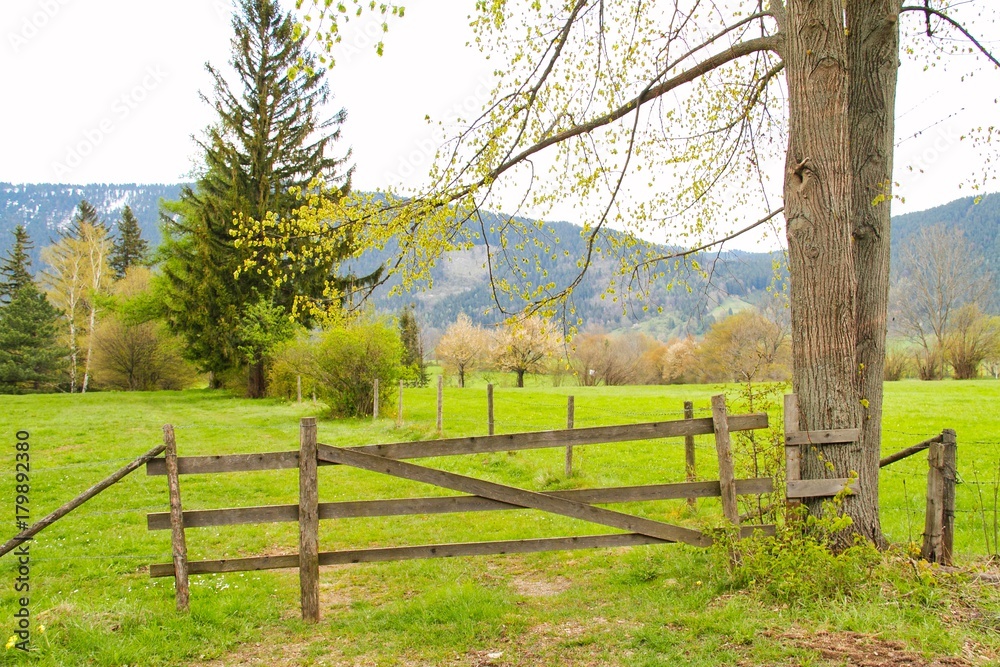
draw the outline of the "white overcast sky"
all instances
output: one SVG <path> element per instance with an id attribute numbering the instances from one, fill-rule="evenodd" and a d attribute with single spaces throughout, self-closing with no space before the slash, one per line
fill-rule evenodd
<path id="1" fill-rule="evenodd" d="M 169 183 L 186 179 L 196 154 L 191 137 L 212 121 L 212 115 L 197 93 L 211 90 L 204 62 L 222 65 L 230 58 L 230 0 L 173 0 L 167 3 L 130 0 L 4 0 L 0 15 L 0 69 L 4 91 L 0 105 L 0 181 L 19 183 Z M 373 51 L 376 24 L 364 21 L 348 25 L 338 66 L 328 75 L 335 105 L 349 111 L 343 142 L 354 150 L 355 188 L 374 189 L 391 185 L 419 185 L 434 149 L 424 117 L 447 118 L 463 106 L 466 117 L 483 101 L 491 70 L 476 50 L 466 47 L 471 0 L 412 0 L 404 20 L 394 23 L 386 38 L 386 54 L 379 59 Z M 897 193 L 907 200 L 893 205 L 896 213 L 928 208 L 972 193 L 958 186 L 976 170 L 978 159 L 958 137 L 970 127 L 1000 124 L 1000 72 L 983 66 L 972 80 L 959 84 L 954 73 L 924 72 L 919 65 L 904 59 L 900 80 L 897 135 Z M 988 31 L 980 36 L 1000 51 L 1000 25 L 983 21 L 972 28 Z M 923 175 L 907 169 L 912 166 L 924 169 Z"/>

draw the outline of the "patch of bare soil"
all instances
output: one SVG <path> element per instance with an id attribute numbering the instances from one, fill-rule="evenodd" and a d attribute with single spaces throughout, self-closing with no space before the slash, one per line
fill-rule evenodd
<path id="1" fill-rule="evenodd" d="M 525 597 L 552 597 L 564 592 L 570 588 L 572 584 L 569 580 L 563 577 L 558 577 L 554 579 L 547 579 L 525 576 L 518 576 L 510 579 L 510 587 L 519 595 Z"/>
<path id="2" fill-rule="evenodd" d="M 906 649 L 903 643 L 883 640 L 875 636 L 852 632 L 827 632 L 821 631 L 813 633 L 795 630 L 779 635 L 799 648 L 817 651 L 826 662 L 847 667 L 968 667 L 973 664 L 963 659 L 946 657 L 927 660 L 918 653 Z"/>

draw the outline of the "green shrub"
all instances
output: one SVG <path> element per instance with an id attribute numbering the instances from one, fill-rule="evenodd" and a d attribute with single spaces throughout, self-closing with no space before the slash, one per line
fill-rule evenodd
<path id="1" fill-rule="evenodd" d="M 373 414 L 373 383 L 378 378 L 380 391 L 380 407 L 388 406 L 403 372 L 403 347 L 397 328 L 382 319 L 360 319 L 347 324 L 330 328 L 312 336 L 302 335 L 284 345 L 276 355 L 270 371 L 272 394 L 289 397 L 295 395 L 298 375 L 302 375 L 303 393 L 309 395 L 315 387 L 317 396 L 326 402 L 334 416 L 352 417 Z"/>
<path id="2" fill-rule="evenodd" d="M 789 511 L 790 520 L 779 527 L 775 536 L 761 535 L 738 541 L 729 533 L 716 540 L 713 550 L 718 566 L 717 571 L 726 573 L 730 587 L 755 590 L 771 601 L 787 603 L 849 597 L 867 588 L 873 581 L 873 573 L 882 561 L 882 556 L 872 543 L 859 537 L 848 547 L 842 550 L 835 547 L 853 521 L 841 511 L 842 497 L 825 504 L 823 515 L 819 517 L 807 514 L 804 507 Z"/>

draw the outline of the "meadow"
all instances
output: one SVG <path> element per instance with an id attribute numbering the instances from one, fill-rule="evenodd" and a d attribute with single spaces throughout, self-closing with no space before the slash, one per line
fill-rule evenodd
<path id="1" fill-rule="evenodd" d="M 328 567 L 321 570 L 322 622 L 308 627 L 299 620 L 297 572 L 289 571 L 193 576 L 189 616 L 174 612 L 173 579 L 149 579 L 148 564 L 170 562 L 169 531 L 147 532 L 145 513 L 167 511 L 166 479 L 138 471 L 46 530 L 31 545 L 32 652 L 0 651 L 0 665 L 336 665 L 844 664 L 851 651 L 901 656 L 894 664 L 953 655 L 977 664 L 996 660 L 1000 649 L 1000 594 L 964 575 L 947 575 L 909 560 L 906 553 L 922 534 L 927 456 L 917 455 L 883 470 L 881 484 L 883 528 L 895 546 L 872 571 L 871 583 L 826 596 L 775 597 L 759 585 L 736 582 L 719 552 L 680 545 Z M 37 519 L 162 440 L 161 425 L 174 424 L 180 456 L 289 450 L 297 448 L 299 417 L 319 416 L 319 441 L 336 446 L 435 438 L 435 388 L 405 389 L 403 426 L 396 427 L 394 401 L 378 420 L 330 420 L 321 404 L 239 399 L 218 391 L 4 396 L 0 416 L 4 540 L 14 533 L 15 432 L 30 432 L 32 520 Z M 956 564 L 967 570 L 988 568 L 995 553 L 1000 465 L 1000 382 L 887 383 L 883 453 L 893 452 L 952 427 L 958 432 L 959 484 L 956 529 Z M 572 477 L 565 477 L 561 449 L 433 459 L 429 465 L 536 490 L 680 481 L 685 478 L 682 440 L 577 447 Z M 558 386 L 538 378 L 526 388 L 496 387 L 497 433 L 563 428 L 568 394 L 575 396 L 575 427 L 682 418 L 683 401 L 694 401 L 697 416 L 708 416 L 709 397 L 734 388 L 707 385 L 597 388 Z M 320 550 L 597 533 L 594 526 L 531 511 L 322 521 Z M 296 470 L 182 477 L 184 509 L 295 503 L 298 491 Z M 188 529 L 187 540 L 191 560 L 296 552 L 296 524 Z M 441 490 L 356 470 L 320 468 L 320 501 L 441 495 Z M 485 385 L 481 379 L 465 389 L 445 388 L 444 436 L 486 433 Z M 721 525 L 717 501 L 702 498 L 693 509 L 683 501 L 630 504 L 627 511 L 697 527 Z M 16 562 L 9 555 L 0 560 L 0 632 L 14 627 Z M 713 441 L 709 436 L 696 439 L 699 478 L 715 479 Z"/>

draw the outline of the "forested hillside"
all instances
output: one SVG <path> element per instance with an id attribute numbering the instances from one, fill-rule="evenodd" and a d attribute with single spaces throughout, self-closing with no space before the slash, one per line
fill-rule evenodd
<path id="1" fill-rule="evenodd" d="M 85 185 L 0 183 L 0 255 L 7 251 L 13 241 L 12 232 L 17 225 L 24 225 L 34 243 L 32 257 L 34 268 L 38 269 L 40 247 L 48 245 L 58 230 L 68 223 L 81 199 L 89 201 L 97 210 L 100 217 L 114 229 L 124 205 L 130 206 L 140 225 L 144 236 L 154 247 L 161 240 L 157 226 L 160 199 L 176 199 L 180 194 L 181 184 L 93 184 Z"/>
<path id="2" fill-rule="evenodd" d="M 688 334 L 701 334 L 717 319 L 766 298 L 767 288 L 785 276 L 781 255 L 733 251 L 694 257 L 706 273 L 681 268 L 672 272 L 675 281 L 663 280 L 653 286 L 646 312 L 642 302 L 623 303 L 603 294 L 613 270 L 610 261 L 597 259 L 589 270 L 589 276 L 574 293 L 574 306 L 586 326 L 611 330 L 636 327 L 661 339 Z M 95 184 L 82 186 L 44 184 L 14 185 L 0 182 L 0 253 L 5 253 L 13 238 L 11 232 L 17 224 L 25 224 L 34 242 L 33 259 L 35 269 L 40 268 L 38 253 L 69 220 L 81 198 L 90 201 L 113 230 L 124 204 L 132 208 L 152 248 L 161 241 L 157 224 L 160 200 L 177 199 L 182 185 Z M 388 286 L 374 295 L 377 309 L 394 312 L 413 302 L 422 322 L 428 328 L 444 328 L 462 311 L 481 323 L 499 320 L 484 264 L 487 256 L 485 240 L 479 239 L 473 249 L 449 254 L 433 271 L 433 289 L 389 297 Z M 1000 193 L 984 196 L 977 204 L 970 196 L 930 210 L 898 216 L 893 222 L 893 259 L 921 228 L 941 223 L 961 231 L 974 247 L 981 249 L 987 266 L 997 273 L 1000 250 Z M 527 280 L 537 280 L 542 272 L 561 285 L 576 271 L 575 261 L 558 253 L 555 260 L 542 253 L 538 267 L 529 267 Z M 579 227 L 569 222 L 548 223 L 552 241 L 575 259 L 584 246 Z M 365 274 L 388 257 L 390 249 L 383 253 L 369 253 L 350 267 L 355 273 Z M 493 268 L 498 275 L 512 276 L 511 268 L 500 265 Z M 486 225 L 501 223 L 497 215 Z"/>

